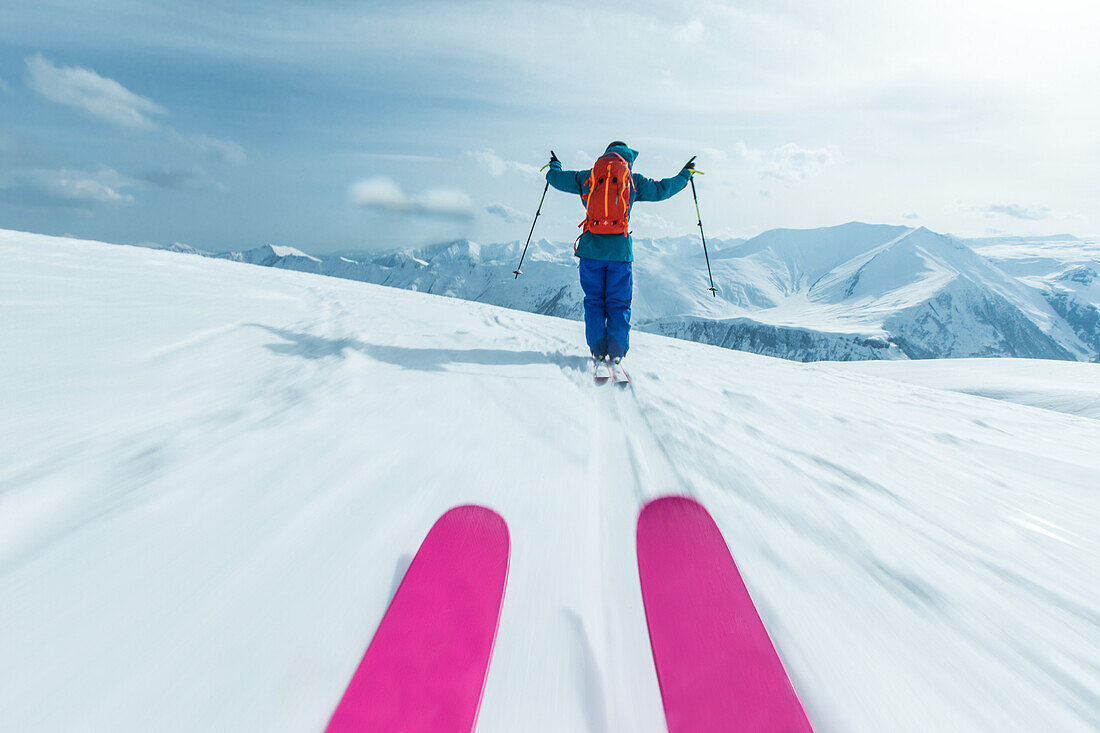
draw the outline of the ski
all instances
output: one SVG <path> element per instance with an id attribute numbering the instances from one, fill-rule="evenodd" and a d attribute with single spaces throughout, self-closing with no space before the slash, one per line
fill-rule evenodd
<path id="1" fill-rule="evenodd" d="M 615 385 L 624 388 L 630 386 L 630 379 L 628 375 L 620 362 L 613 360 L 612 359 L 610 368 L 612 379 Z"/>
<path id="2" fill-rule="evenodd" d="M 690 498 L 673 496 L 656 499 L 643 508 L 637 524 L 637 555 L 644 609 L 669 733 L 705 733 L 713 731 L 775 731 L 813 733 L 810 722 L 717 525 L 704 507 Z"/>
<path id="3" fill-rule="evenodd" d="M 431 528 L 413 560 L 328 725 L 326 733 L 376 732 L 381 733 L 436 733 L 440 731 L 469 732 L 474 730 L 496 637 L 509 567 L 509 533 L 505 522 L 497 513 L 477 505 L 455 507 L 441 516 Z"/>
<path id="4" fill-rule="evenodd" d="M 605 357 L 604 359 L 594 359 L 595 367 L 594 376 L 594 380 L 597 385 L 603 385 L 610 381 L 612 375 L 608 361 Z"/>

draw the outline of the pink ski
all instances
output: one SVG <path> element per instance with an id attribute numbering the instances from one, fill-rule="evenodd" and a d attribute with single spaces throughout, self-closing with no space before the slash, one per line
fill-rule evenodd
<path id="1" fill-rule="evenodd" d="M 612 378 L 615 385 L 621 388 L 626 388 L 630 386 L 630 378 L 620 363 L 612 359 L 610 366 Z"/>
<path id="2" fill-rule="evenodd" d="M 811 725 L 717 525 L 702 505 L 686 497 L 662 497 L 645 505 L 637 525 L 637 551 L 642 593 L 651 644 L 669 733 L 704 733 L 720 731 L 813 733 Z"/>
<path id="3" fill-rule="evenodd" d="M 604 358 L 598 358 L 594 360 L 595 367 L 594 380 L 597 385 L 602 385 L 608 383 L 612 376 L 608 359 Z"/>
<path id="4" fill-rule="evenodd" d="M 328 725 L 326 733 L 469 733 L 475 726 L 498 627 L 508 571 L 510 542 L 507 527 L 500 515 L 483 507 L 469 505 L 452 508 L 437 520 L 422 543 Z"/>

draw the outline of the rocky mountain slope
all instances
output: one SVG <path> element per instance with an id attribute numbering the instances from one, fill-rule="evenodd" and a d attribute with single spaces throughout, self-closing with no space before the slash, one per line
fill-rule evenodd
<path id="1" fill-rule="evenodd" d="M 706 266 L 697 237 L 636 240 L 634 323 L 640 330 L 801 361 L 1006 356 L 1093 361 L 1100 358 L 1100 284 L 1100 250 L 1092 243 L 1069 240 L 962 240 L 927 229 L 857 223 L 811 230 L 775 229 L 748 240 L 712 241 L 711 262 L 719 297 L 708 293 Z M 523 246 L 518 242 L 488 246 L 462 240 L 429 247 L 315 257 L 290 247 L 272 246 L 217 256 L 272 267 L 304 271 L 454 297 L 572 319 L 582 317 L 582 298 L 570 245 L 541 240 L 531 243 L 520 279 L 512 275 Z"/>

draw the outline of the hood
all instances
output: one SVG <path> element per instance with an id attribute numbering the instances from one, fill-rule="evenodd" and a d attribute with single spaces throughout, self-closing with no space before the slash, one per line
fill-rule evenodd
<path id="1" fill-rule="evenodd" d="M 609 145 L 604 154 L 611 153 L 616 153 L 621 156 L 632 166 L 635 160 L 638 155 L 637 151 L 630 148 L 624 144 L 612 144 L 614 145 Z"/>

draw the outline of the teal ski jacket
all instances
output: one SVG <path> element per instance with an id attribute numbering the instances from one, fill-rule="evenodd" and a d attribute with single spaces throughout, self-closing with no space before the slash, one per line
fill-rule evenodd
<path id="1" fill-rule="evenodd" d="M 579 257 L 607 261 L 634 262 L 631 234 L 599 234 L 585 231 L 579 238 L 575 254 Z M 655 181 L 632 171 L 633 185 L 630 202 L 631 210 L 635 201 L 661 201 L 671 197 L 685 188 L 689 182 L 692 173 L 686 167 L 677 176 Z M 576 171 L 562 170 L 561 163 L 555 159 L 546 174 L 546 181 L 557 190 L 578 195 L 587 193 L 590 170 Z M 604 153 L 615 152 L 627 160 L 632 169 L 638 152 L 624 145 L 610 145 Z"/>

